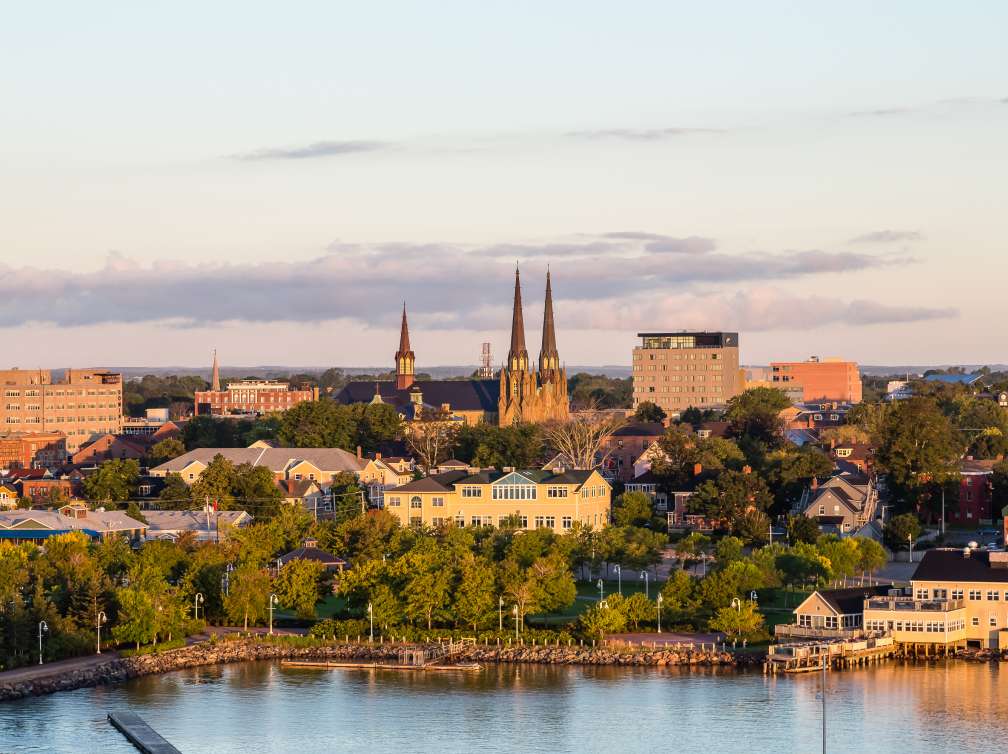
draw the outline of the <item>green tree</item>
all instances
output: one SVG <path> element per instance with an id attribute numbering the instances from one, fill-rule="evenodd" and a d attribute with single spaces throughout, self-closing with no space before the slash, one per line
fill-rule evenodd
<path id="1" fill-rule="evenodd" d="M 180 438 L 170 437 L 153 444 L 148 453 L 149 460 L 152 465 L 158 465 L 185 454 L 185 447 Z"/>
<path id="2" fill-rule="evenodd" d="M 613 510 L 613 517 L 617 526 L 643 526 L 650 521 L 652 514 L 652 505 L 649 497 L 644 492 L 626 492 L 616 498 Z"/>
<path id="3" fill-rule="evenodd" d="M 872 574 L 876 571 L 884 566 L 888 561 L 887 553 L 881 544 L 872 539 L 865 537 L 856 537 L 852 539 L 857 543 L 858 549 L 858 556 L 857 569 L 863 574 Z"/>
<path id="4" fill-rule="evenodd" d="M 829 560 L 831 573 L 834 579 L 845 579 L 853 577 L 859 570 L 861 551 L 856 541 L 852 538 L 840 538 L 834 535 L 824 535 L 817 541 L 817 547 L 820 553 Z"/>
<path id="5" fill-rule="evenodd" d="M 751 510 L 763 512 L 767 509 L 772 501 L 772 496 L 762 478 L 754 472 L 750 473 L 728 470 L 724 470 L 715 479 L 704 482 L 689 500 L 690 507 L 694 510 L 702 513 L 711 520 L 724 522 L 731 531 L 737 532 L 745 514 Z"/>
<path id="6" fill-rule="evenodd" d="M 648 422 L 661 423 L 668 417 L 663 409 L 652 401 L 641 401 L 638 406 L 633 418 L 640 422 Z"/>
<path id="7" fill-rule="evenodd" d="M 278 439 L 287 447 L 335 447 L 350 451 L 355 449 L 357 434 L 357 426 L 350 408 L 329 400 L 302 402 L 283 413 L 278 432 Z"/>
<path id="8" fill-rule="evenodd" d="M 276 484 L 270 469 L 264 466 L 253 466 L 248 463 L 243 463 L 233 468 L 232 485 L 229 491 L 230 505 L 234 505 L 236 499 L 240 506 L 253 510 L 257 519 L 269 520 L 279 512 L 283 496 Z"/>
<path id="9" fill-rule="evenodd" d="M 739 638 L 752 638 L 761 635 L 764 623 L 764 618 L 753 602 L 743 600 L 738 607 L 728 606 L 719 608 L 709 623 L 709 628 L 714 631 L 720 631 L 729 636 L 735 636 Z"/>
<path id="10" fill-rule="evenodd" d="M 234 464 L 222 455 L 217 453 L 191 487 L 191 495 L 193 499 L 201 503 L 207 499 L 212 503 L 216 501 L 221 508 L 226 509 L 230 508 L 233 502 L 232 491 L 235 484 L 236 472 Z"/>
<path id="11" fill-rule="evenodd" d="M 909 549 L 911 540 L 916 541 L 922 530 L 919 519 L 913 514 L 908 513 L 893 517 L 884 527 L 884 539 L 890 550 L 896 550 Z"/>
<path id="12" fill-rule="evenodd" d="M 757 387 L 745 391 L 731 398 L 727 404 L 724 417 L 731 425 L 732 430 L 736 436 L 746 436 L 771 447 L 778 447 L 782 441 L 782 423 L 779 413 L 790 406 L 791 402 L 783 391 L 775 388 Z"/>
<path id="13" fill-rule="evenodd" d="M 607 604 L 602 604 L 591 607 L 579 616 L 579 625 L 583 634 L 589 638 L 596 640 L 603 640 L 607 634 L 623 632 L 626 627 L 626 618 L 622 611 L 613 608 Z"/>
<path id="14" fill-rule="evenodd" d="M 494 578 L 494 570 L 484 561 L 470 555 L 463 564 L 460 570 L 458 583 L 455 589 L 453 605 L 455 616 L 466 625 L 472 625 L 474 632 L 495 611 L 496 605 Z"/>
<path id="15" fill-rule="evenodd" d="M 718 564 L 723 566 L 735 561 L 743 559 L 744 555 L 743 550 L 744 544 L 743 540 L 737 537 L 728 536 L 721 539 L 715 546 L 715 552 Z"/>
<path id="16" fill-rule="evenodd" d="M 621 607 L 623 613 L 628 623 L 632 624 L 634 631 L 638 630 L 640 623 L 651 619 L 655 616 L 655 604 L 642 593 L 636 592 L 625 599 Z"/>
<path id="17" fill-rule="evenodd" d="M 783 449 L 772 452 L 767 455 L 764 471 L 768 485 L 774 492 L 774 500 L 773 511 L 777 514 L 783 514 L 790 510 L 810 485 L 814 478 L 827 476 L 832 473 L 834 466 L 832 461 L 820 450 L 811 446 L 805 446 L 799 449 Z"/>
<path id="18" fill-rule="evenodd" d="M 135 492 L 140 469 L 137 461 L 132 459 L 114 459 L 103 462 L 94 473 L 84 478 L 83 489 L 86 498 L 95 503 L 112 503 L 128 500 Z"/>
<path id="19" fill-rule="evenodd" d="M 270 592 L 270 578 L 262 569 L 250 564 L 241 564 L 231 575 L 229 581 L 229 592 L 224 599 L 224 609 L 229 621 L 243 621 L 244 630 L 248 629 L 249 622 L 255 622 L 265 619 L 268 611 L 268 603 Z"/>
<path id="20" fill-rule="evenodd" d="M 164 479 L 164 485 L 159 495 L 160 504 L 162 508 L 172 510 L 185 510 L 192 506 L 192 495 L 189 487 L 179 473 L 167 473 Z"/>
<path id="21" fill-rule="evenodd" d="M 295 611 L 298 617 L 304 619 L 312 619 L 316 617 L 315 607 L 319 599 L 320 582 L 325 570 L 324 566 L 316 561 L 298 559 L 286 563 L 281 569 L 273 585 L 280 604 Z"/>
<path id="22" fill-rule="evenodd" d="M 449 604 L 451 594 L 452 572 L 434 552 L 416 552 L 409 555 L 407 561 L 408 574 L 405 586 L 404 613 L 410 621 L 424 621 L 430 630 L 435 619 L 445 617 L 445 611 Z"/>
<path id="23" fill-rule="evenodd" d="M 804 515 L 793 515 L 788 517 L 787 524 L 787 529 L 789 540 L 794 543 L 803 542 L 812 544 L 816 542 L 820 534 L 819 526 L 815 520 Z"/>
<path id="24" fill-rule="evenodd" d="M 1008 504 L 1008 460 L 1003 460 L 994 465 L 992 470 L 991 485 L 991 494 L 993 507 L 995 516 L 1005 508 Z"/>
<path id="25" fill-rule="evenodd" d="M 671 617 L 694 610 L 697 606 L 698 602 L 696 598 L 696 581 L 685 570 L 675 569 L 670 571 L 669 576 L 661 589 L 663 611 Z"/>

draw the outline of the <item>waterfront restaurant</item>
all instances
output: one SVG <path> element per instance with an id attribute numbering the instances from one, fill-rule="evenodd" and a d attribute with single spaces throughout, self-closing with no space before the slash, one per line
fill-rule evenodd
<path id="1" fill-rule="evenodd" d="M 867 600 L 863 619 L 866 627 L 889 632 L 900 643 L 1000 649 L 1008 648 L 1008 553 L 965 548 L 961 549 L 937 549 L 926 552 L 911 579 L 910 595 L 897 599 Z"/>
<path id="2" fill-rule="evenodd" d="M 775 627 L 775 636 L 782 638 L 796 638 L 854 639 L 864 635 L 864 607 L 866 600 L 893 592 L 892 584 L 874 586 L 815 591 L 794 609 L 795 623 L 790 625 L 780 624 Z"/>

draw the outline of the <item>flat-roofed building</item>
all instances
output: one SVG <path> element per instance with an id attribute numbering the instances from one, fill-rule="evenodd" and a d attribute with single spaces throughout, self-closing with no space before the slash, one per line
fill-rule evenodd
<path id="1" fill-rule="evenodd" d="M 61 432 L 16 433 L 0 434 L 0 469 L 50 468 L 63 465 L 67 459 L 66 436 Z"/>
<path id="2" fill-rule="evenodd" d="M 653 402 L 669 414 L 678 414 L 690 407 L 706 408 L 722 406 L 741 391 L 742 378 L 739 366 L 739 333 L 723 332 L 638 332 L 641 344 L 633 349 L 633 408 L 644 402 Z"/>
<path id="3" fill-rule="evenodd" d="M 240 380 L 229 382 L 224 390 L 197 391 L 194 395 L 194 415 L 266 414 L 285 411 L 303 402 L 319 400 L 319 392 L 317 387 L 307 387 L 297 388 L 284 381 L 268 380 Z"/>
<path id="4" fill-rule="evenodd" d="M 860 403 L 862 399 L 862 384 L 858 363 L 831 358 L 821 360 L 817 357 L 812 357 L 808 360 L 800 362 L 771 361 L 772 385 L 788 392 L 800 386 L 802 401 L 835 401 L 845 403 Z"/>
<path id="5" fill-rule="evenodd" d="M 489 526 L 514 525 L 520 529 L 548 528 L 560 533 L 572 530 L 575 522 L 593 529 L 605 527 L 609 521 L 612 487 L 597 470 L 558 470 L 481 471 L 475 474 L 459 471 L 425 477 L 386 491 L 384 495 L 385 509 L 406 525 L 437 526 L 452 523 L 458 526 Z"/>
<path id="6" fill-rule="evenodd" d="M 122 375 L 103 370 L 67 370 L 61 380 L 54 381 L 50 370 L 31 370 L 10 369 L 0 371 L 0 431 L 35 433 L 59 432 L 66 436 L 66 449 L 72 453 L 91 438 L 108 433 L 119 434 L 122 426 Z"/>
<path id="7" fill-rule="evenodd" d="M 0 512 L 0 541 L 9 541 L 15 544 L 23 542 L 37 542 L 53 536 L 80 531 L 93 540 L 103 540 L 121 536 L 133 542 L 142 541 L 147 530 L 147 525 L 128 516 L 123 511 L 90 511 L 85 504 L 72 503 L 55 510 L 43 510 L 31 509 Z"/>

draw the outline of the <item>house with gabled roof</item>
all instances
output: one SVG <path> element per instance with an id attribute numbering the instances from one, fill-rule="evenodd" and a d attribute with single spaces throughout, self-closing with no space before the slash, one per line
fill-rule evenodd
<path id="1" fill-rule="evenodd" d="M 850 535 L 873 520 L 876 516 L 878 500 L 878 493 L 873 479 L 854 473 L 841 473 L 833 476 L 820 485 L 817 480 L 813 480 L 813 485 L 803 494 L 796 507 L 795 513 L 817 520 L 824 532 L 838 534 L 842 536 Z"/>
<path id="2" fill-rule="evenodd" d="M 385 508 L 404 524 L 434 526 L 453 524 L 459 526 L 512 526 L 519 529 L 549 528 L 561 533 L 571 530 L 575 523 L 595 529 L 605 527 L 609 521 L 612 487 L 598 470 L 548 469 L 485 469 L 474 473 L 458 470 L 417 479 L 385 492 Z"/>
<path id="3" fill-rule="evenodd" d="M 355 455 L 339 448 L 279 448 L 258 446 L 246 448 L 198 448 L 150 469 L 150 476 L 163 477 L 170 473 L 180 474 L 186 483 L 191 484 L 196 481 L 212 460 L 219 454 L 236 465 L 246 463 L 254 467 L 261 466 L 268 468 L 276 480 L 315 481 L 325 490 L 336 475 L 343 472 L 354 473 L 358 478 L 366 463 Z"/>

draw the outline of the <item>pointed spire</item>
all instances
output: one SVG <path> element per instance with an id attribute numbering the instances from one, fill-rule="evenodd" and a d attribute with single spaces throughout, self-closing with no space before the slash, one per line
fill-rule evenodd
<path id="1" fill-rule="evenodd" d="M 211 378 L 211 391 L 218 392 L 220 391 L 220 380 L 219 367 L 216 348 L 213 352 L 212 373 Z"/>
<path id="2" fill-rule="evenodd" d="M 528 355 L 525 343 L 525 338 L 521 295 L 520 274 L 516 263 L 512 327 L 511 336 L 511 344 L 508 356 L 508 366 L 513 371 L 527 371 L 528 363 Z"/>
<path id="3" fill-rule="evenodd" d="M 406 306 L 404 301 L 403 306 L 399 349 L 395 355 L 396 386 L 398 390 L 408 389 L 413 383 L 415 379 L 414 373 L 415 355 L 411 348 L 407 321 Z"/>
<path id="4" fill-rule="evenodd" d="M 551 283 L 551 276 L 548 268 L 546 279 L 546 287 L 544 313 L 541 351 L 540 356 L 540 362 L 544 356 L 549 356 L 557 360 L 553 365 L 558 365 L 558 353 L 556 343 L 552 298 Z"/>

